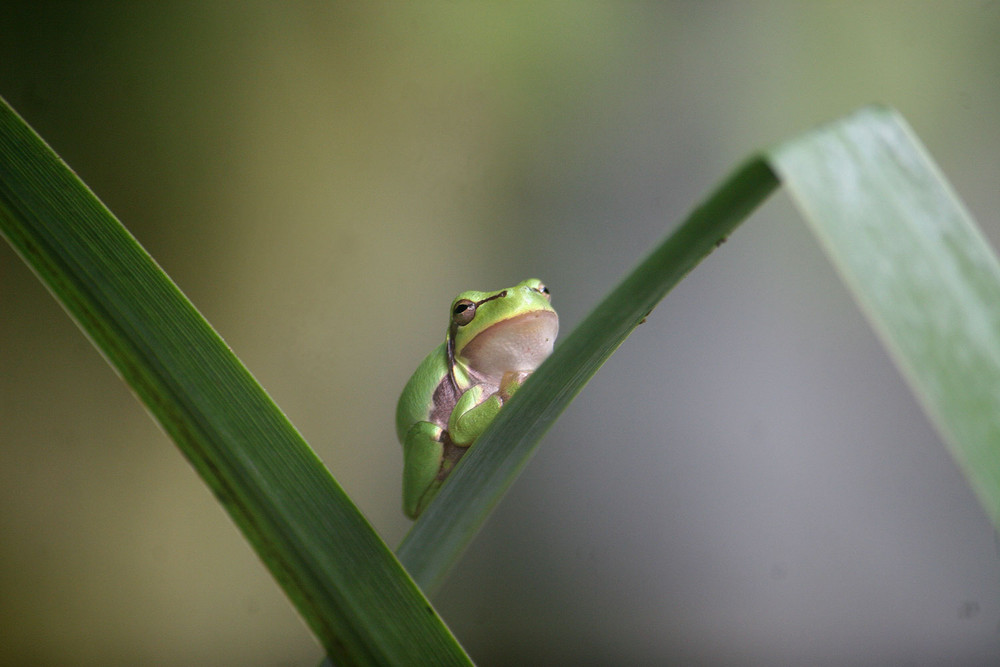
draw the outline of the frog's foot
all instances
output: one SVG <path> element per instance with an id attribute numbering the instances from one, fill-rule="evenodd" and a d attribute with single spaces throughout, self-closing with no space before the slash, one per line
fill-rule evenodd
<path id="1" fill-rule="evenodd" d="M 443 451 L 440 468 L 436 479 L 440 482 L 444 481 L 464 454 L 468 451 L 468 446 L 460 446 L 453 443 L 449 437 L 447 432 L 443 432 Z"/>

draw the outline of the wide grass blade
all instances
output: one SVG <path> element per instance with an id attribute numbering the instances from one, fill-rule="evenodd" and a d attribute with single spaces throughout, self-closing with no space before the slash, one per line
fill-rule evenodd
<path id="1" fill-rule="evenodd" d="M 6 104 L 0 102 L 0 230 L 143 401 L 215 493 L 338 664 L 470 664 L 467 657 L 411 579 L 292 426 L 220 338 L 107 209 Z"/>
<path id="2" fill-rule="evenodd" d="M 995 524 L 1000 527 L 1000 263 L 961 202 L 905 122 L 892 110 L 873 108 L 856 113 L 845 120 L 783 144 L 768 154 L 771 164 L 900 369 Z"/>
<path id="3" fill-rule="evenodd" d="M 662 296 L 778 186 L 780 177 L 901 368 L 911 387 L 942 434 L 993 519 L 1000 526 L 1000 271 L 997 260 L 919 143 L 895 111 L 868 107 L 838 122 L 807 133 L 753 159 L 724 182 L 560 344 L 464 458 L 397 549 L 400 559 L 424 590 L 434 590 L 534 451 L 538 440 L 566 405 Z"/>

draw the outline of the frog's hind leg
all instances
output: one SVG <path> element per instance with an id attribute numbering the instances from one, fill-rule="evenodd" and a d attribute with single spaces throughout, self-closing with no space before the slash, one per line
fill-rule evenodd
<path id="1" fill-rule="evenodd" d="M 403 508 L 406 515 L 415 519 L 429 503 L 442 483 L 438 478 L 442 465 L 444 453 L 443 439 L 446 435 L 443 429 L 429 422 L 422 421 L 413 425 L 407 433 L 404 445 Z"/>

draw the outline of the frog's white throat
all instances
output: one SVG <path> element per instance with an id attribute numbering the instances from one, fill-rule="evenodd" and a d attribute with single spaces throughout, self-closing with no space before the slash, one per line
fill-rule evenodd
<path id="1" fill-rule="evenodd" d="M 505 372 L 533 371 L 551 354 L 558 331 L 558 318 L 555 312 L 550 310 L 541 310 L 525 313 L 494 324 L 467 343 L 460 355 L 460 360 L 472 373 L 499 379 Z"/>

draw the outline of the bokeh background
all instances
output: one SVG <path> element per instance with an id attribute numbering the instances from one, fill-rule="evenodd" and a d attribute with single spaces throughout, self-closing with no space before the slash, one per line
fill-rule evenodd
<path id="1" fill-rule="evenodd" d="M 448 302 L 458 290 L 500 288 L 534 275 L 548 282 L 566 332 L 733 166 L 754 150 L 874 101 L 895 105 L 909 119 L 995 245 L 1000 237 L 1000 2 L 458 3 L 51 3 L 34 1 L 0 5 L 0 91 L 103 199 L 212 322 L 296 424 L 386 541 L 395 546 L 409 527 L 399 508 L 401 456 L 392 425 L 396 395 L 419 359 L 444 336 Z M 433 602 L 479 664 L 972 665 L 1000 662 L 1000 565 L 994 532 L 935 433 L 787 200 L 779 193 L 665 299 L 566 412 Z M 0 664 L 315 665 L 322 651 L 210 493 L 125 387 L 10 249 L 0 243 Z"/>

